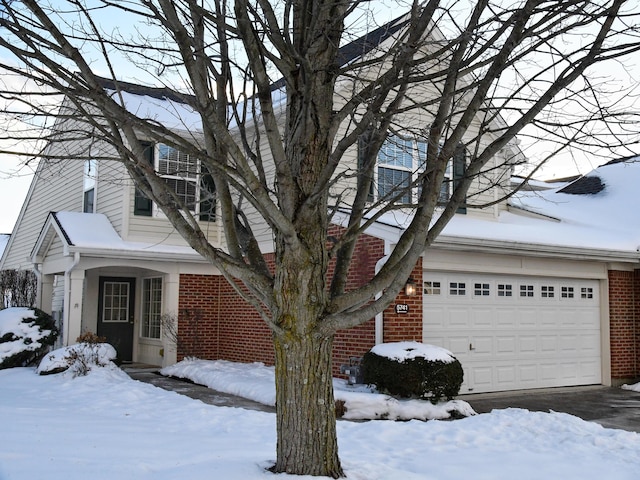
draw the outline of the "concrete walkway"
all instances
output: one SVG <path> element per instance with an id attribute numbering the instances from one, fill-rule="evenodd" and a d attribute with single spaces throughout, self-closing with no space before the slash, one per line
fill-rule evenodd
<path id="1" fill-rule="evenodd" d="M 134 363 L 133 365 L 123 366 L 123 370 L 132 378 L 136 380 L 151 384 L 158 387 L 197 399 L 212 405 L 234 407 L 267 412 L 275 412 L 275 408 L 241 397 L 217 391 L 202 385 L 195 384 L 186 380 L 162 376 L 158 373 L 159 367 L 139 365 Z"/>
<path id="2" fill-rule="evenodd" d="M 589 421 L 593 421 L 609 428 L 617 428 L 640 433 L 640 393 L 616 388 L 600 386 L 588 386 L 586 387 L 568 387 L 497 393 L 460 395 L 458 399 L 468 402 L 477 413 L 487 413 L 494 409 L 517 408 L 547 412 L 551 411 L 567 413 Z M 267 412 L 275 412 L 275 408 L 248 399 L 216 391 L 207 387 L 179 379 L 167 377 L 158 374 L 158 367 L 136 364 L 122 366 L 123 370 L 134 379 L 154 385 L 161 388 L 179 393 L 212 405 L 235 407 Z"/>

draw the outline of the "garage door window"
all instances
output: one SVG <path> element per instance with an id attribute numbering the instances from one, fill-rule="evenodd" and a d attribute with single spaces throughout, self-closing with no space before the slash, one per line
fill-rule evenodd
<path id="1" fill-rule="evenodd" d="M 541 297 L 544 298 L 554 298 L 555 295 L 554 286 L 543 285 L 542 287 L 541 285 Z"/>
<path id="2" fill-rule="evenodd" d="M 450 295 L 455 296 L 464 296 L 466 293 L 466 284 L 463 282 L 450 282 L 450 289 L 449 291 Z"/>
<path id="3" fill-rule="evenodd" d="M 561 298 L 574 298 L 574 288 L 572 287 L 565 286 L 561 287 Z"/>
<path id="4" fill-rule="evenodd" d="M 581 288 L 581 298 L 584 299 L 592 299 L 593 297 L 593 288 L 589 287 L 585 287 Z"/>
<path id="5" fill-rule="evenodd" d="M 490 294 L 490 284 L 488 283 L 475 283 L 474 288 L 474 296 L 482 296 L 482 297 L 491 295 Z"/>
<path id="6" fill-rule="evenodd" d="M 498 297 L 512 297 L 513 290 L 511 284 L 498 284 L 497 291 Z"/>
<path id="7" fill-rule="evenodd" d="M 520 297 L 534 297 L 534 286 L 532 285 L 520 285 Z"/>
<path id="8" fill-rule="evenodd" d="M 424 294 L 427 295 L 440 295 L 441 293 L 441 283 L 436 281 L 425 281 L 424 284 Z"/>

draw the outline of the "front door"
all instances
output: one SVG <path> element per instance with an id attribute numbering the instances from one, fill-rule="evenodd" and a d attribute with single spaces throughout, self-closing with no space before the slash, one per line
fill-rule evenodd
<path id="1" fill-rule="evenodd" d="M 99 297 L 97 334 L 106 338 L 108 342 L 116 349 L 120 363 L 132 360 L 134 328 L 134 317 L 135 279 L 131 278 L 109 277 L 100 277 L 99 284 Z"/>

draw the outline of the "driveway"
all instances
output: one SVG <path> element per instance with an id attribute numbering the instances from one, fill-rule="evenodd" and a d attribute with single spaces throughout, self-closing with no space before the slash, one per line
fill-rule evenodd
<path id="1" fill-rule="evenodd" d="M 618 388 L 599 386 L 588 386 L 586 387 L 568 387 L 512 392 L 503 392 L 484 394 L 476 394 L 462 395 L 457 398 L 468 402 L 477 413 L 487 413 L 494 409 L 515 408 L 547 412 L 551 411 L 568 413 L 589 421 L 594 421 L 608 428 L 617 428 L 640 433 L 640 393 Z"/>

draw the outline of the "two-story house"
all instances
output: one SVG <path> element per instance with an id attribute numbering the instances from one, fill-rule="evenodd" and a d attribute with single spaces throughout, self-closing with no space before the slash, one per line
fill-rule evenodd
<path id="1" fill-rule="evenodd" d="M 412 339 L 446 347 L 458 357 L 466 373 L 462 393 L 573 385 L 610 383 L 639 375 L 637 342 L 620 346 L 611 340 L 637 326 L 634 295 L 637 284 L 638 252 L 607 246 L 606 240 L 592 244 L 563 233 L 567 220 L 556 219 L 550 211 L 541 212 L 491 201 L 502 197 L 510 178 L 509 159 L 520 154 L 514 145 L 497 155 L 489 178 L 479 178 L 468 194 L 493 206 L 458 212 L 439 238 L 416 265 L 407 288 L 386 311 L 362 325 L 339 333 L 334 346 L 334 371 L 377 343 Z M 73 160 L 40 163 L 1 263 L 0 268 L 34 269 L 39 279 L 39 307 L 58 316 L 62 329 L 62 344 L 71 344 L 84 331 L 96 331 L 116 347 L 120 360 L 168 366 L 188 354 L 211 359 L 273 362 L 270 331 L 250 305 L 246 304 L 218 271 L 186 245 L 157 207 L 137 190 L 121 164 L 114 160 L 87 136 L 75 142 Z M 196 159 L 159 142 L 147 144 L 148 160 L 193 210 L 213 245 L 223 245 L 221 228 Z M 389 138 L 379 153 L 373 196 L 380 195 L 418 171 L 425 144 L 398 131 Z M 398 212 L 378 219 L 358 244 L 352 282 L 366 282 L 381 264 L 401 234 L 405 218 Z M 170 123 L 163 115 L 169 112 L 181 120 L 171 128 L 197 130 L 197 119 L 168 91 L 119 82 L 128 108 Z M 69 117 L 54 125 L 54 134 L 63 135 L 70 130 Z M 461 165 L 453 161 L 448 175 L 453 179 Z M 171 319 L 178 320 L 178 337 L 172 335 Z M 619 312 L 617 301 L 629 306 L 630 311 Z M 335 229 L 341 229 L 341 217 L 335 216 Z M 358 151 L 352 151 L 353 163 L 357 162 Z"/>

